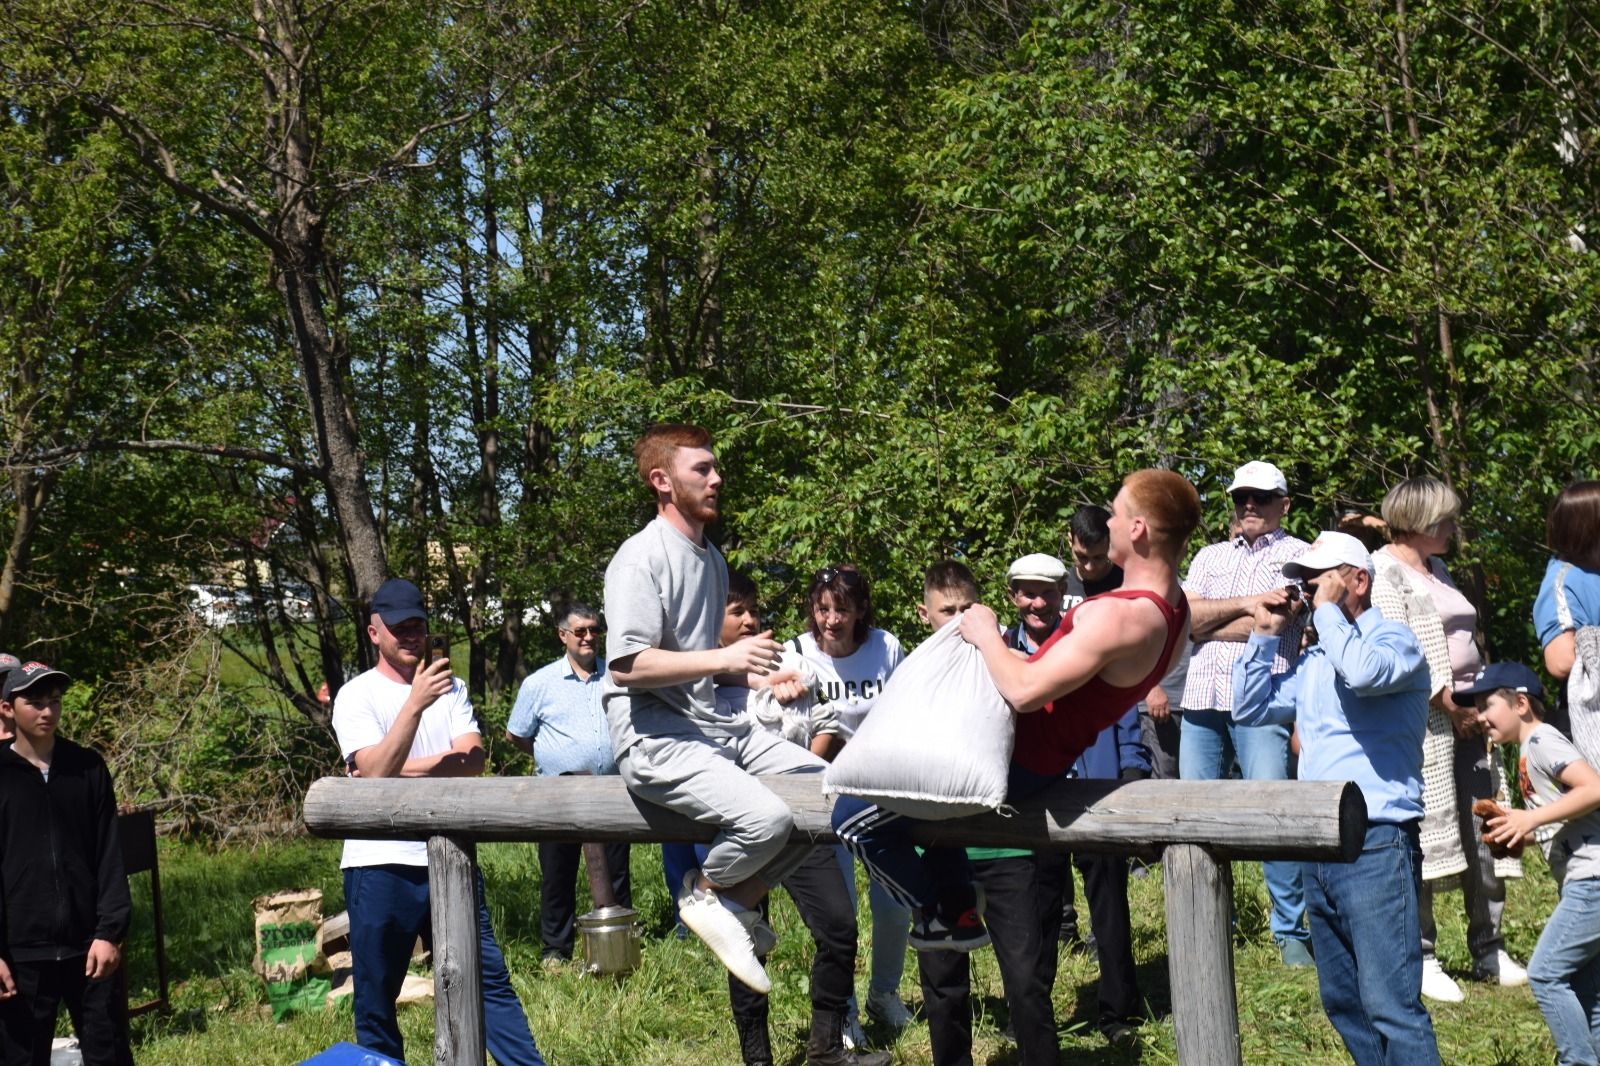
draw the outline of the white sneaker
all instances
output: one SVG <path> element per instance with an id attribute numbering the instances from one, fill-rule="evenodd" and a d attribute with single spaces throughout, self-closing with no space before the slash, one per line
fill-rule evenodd
<path id="1" fill-rule="evenodd" d="M 1498 949 L 1494 954 L 1476 960 L 1473 969 L 1473 977 L 1479 980 L 1498 983 L 1501 987 L 1515 987 L 1525 985 L 1528 979 L 1526 970 L 1514 960 L 1502 949 Z"/>
<path id="2" fill-rule="evenodd" d="M 858 1015 L 852 1014 L 845 1019 L 842 1029 L 842 1042 L 846 1050 L 854 1052 L 859 1051 L 865 1051 L 867 1047 L 867 1039 Z"/>
<path id="3" fill-rule="evenodd" d="M 865 1007 L 868 1016 L 897 1032 L 909 1025 L 913 1019 L 912 1014 L 896 992 L 873 991 L 868 994 Z"/>
<path id="4" fill-rule="evenodd" d="M 679 919 L 688 929 L 700 938 L 732 975 L 758 993 L 767 994 L 771 989 L 771 982 L 755 952 L 750 932 L 738 914 L 723 905 L 714 891 L 697 889 L 698 870 L 691 870 L 685 875 L 684 890 L 678 899 Z"/>
<path id="5" fill-rule="evenodd" d="M 1464 1001 L 1464 993 L 1453 979 L 1445 973 L 1436 958 L 1423 958 L 1421 993 L 1424 997 L 1440 1002 L 1457 1003 Z"/>

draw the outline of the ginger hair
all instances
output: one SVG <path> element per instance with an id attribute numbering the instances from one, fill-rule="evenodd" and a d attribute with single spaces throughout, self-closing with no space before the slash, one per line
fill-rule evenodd
<path id="1" fill-rule="evenodd" d="M 1134 515 L 1142 517 L 1149 529 L 1152 545 L 1175 560 L 1182 554 L 1189 539 L 1201 522 L 1201 509 L 1197 490 L 1185 477 L 1169 470 L 1148 468 L 1136 471 L 1125 478 L 1123 483 Z"/>
<path id="2" fill-rule="evenodd" d="M 669 470 L 674 451 L 682 447 L 711 449 L 713 440 L 709 431 L 699 426 L 675 423 L 662 423 L 651 426 L 640 438 L 634 448 L 639 476 L 648 487 L 650 471 L 656 469 Z"/>

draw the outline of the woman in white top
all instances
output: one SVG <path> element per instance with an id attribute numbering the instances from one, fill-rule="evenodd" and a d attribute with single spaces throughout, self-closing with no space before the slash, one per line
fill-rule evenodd
<path id="1" fill-rule="evenodd" d="M 1522 874 L 1516 859 L 1494 860 L 1479 837 L 1482 831 L 1470 809 L 1475 798 L 1498 798 L 1504 783 L 1472 706 L 1457 706 L 1452 690 L 1469 686 L 1483 663 L 1476 643 L 1477 615 L 1475 607 L 1458 589 L 1437 556 L 1447 550 L 1456 532 L 1461 500 L 1449 486 L 1429 476 L 1403 480 L 1384 498 L 1380 509 L 1393 542 L 1376 552 L 1372 602 L 1387 618 L 1407 624 L 1417 636 L 1430 669 L 1433 692 L 1423 750 L 1422 888 L 1419 901 L 1423 956 L 1422 995 L 1444 1002 L 1462 1001 L 1463 991 L 1438 963 L 1435 952 L 1436 927 L 1432 906 L 1434 893 L 1459 878 L 1468 917 L 1468 946 L 1474 959 L 1473 976 L 1508 986 L 1526 983 L 1526 972 L 1505 952 L 1501 926 L 1505 895 L 1504 877 Z"/>
<path id="2" fill-rule="evenodd" d="M 789 643 L 807 659 L 825 668 L 819 696 L 838 706 L 837 719 L 848 737 L 865 718 L 890 675 L 906 656 L 896 636 L 873 626 L 869 581 L 854 566 L 843 565 L 821 569 L 809 584 L 807 629 Z M 898 990 L 903 976 L 911 913 L 893 900 L 876 882 L 869 883 L 869 907 L 872 915 L 871 968 L 866 1006 L 868 1015 L 897 1031 L 912 1020 Z M 853 894 L 855 885 L 853 861 L 841 846 L 839 855 Z M 818 753 L 831 760 L 844 741 L 836 737 L 832 748 Z"/>

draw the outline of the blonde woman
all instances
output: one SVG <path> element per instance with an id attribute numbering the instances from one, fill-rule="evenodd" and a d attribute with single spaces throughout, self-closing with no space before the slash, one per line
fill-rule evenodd
<path id="1" fill-rule="evenodd" d="M 1508 986 L 1526 983 L 1526 971 L 1505 952 L 1501 924 L 1505 896 L 1504 877 L 1522 874 L 1516 859 L 1494 860 L 1480 840 L 1481 830 L 1471 810 L 1473 799 L 1498 796 L 1503 782 L 1472 707 L 1456 705 L 1451 691 L 1469 686 L 1483 663 L 1476 643 L 1477 611 L 1456 586 L 1438 556 L 1447 550 L 1456 533 L 1461 500 L 1449 486 L 1429 476 L 1403 480 L 1383 500 L 1380 509 L 1392 542 L 1374 554 L 1373 604 L 1388 618 L 1406 624 L 1416 634 L 1429 664 L 1433 691 L 1424 749 L 1423 779 L 1425 815 L 1421 831 L 1423 866 L 1419 910 L 1423 955 L 1422 995 L 1443 1002 L 1458 1002 L 1465 998 L 1459 986 L 1441 967 L 1435 955 L 1436 926 L 1432 907 L 1434 892 L 1458 878 L 1463 891 L 1474 977 Z"/>

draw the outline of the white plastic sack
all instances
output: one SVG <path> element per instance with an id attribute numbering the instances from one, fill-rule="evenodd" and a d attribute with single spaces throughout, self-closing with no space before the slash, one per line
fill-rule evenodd
<path id="1" fill-rule="evenodd" d="M 1014 712 L 993 683 L 979 651 L 960 637 L 958 616 L 918 647 L 892 674 L 868 716 L 824 775 L 824 794 L 855 796 L 900 814 L 931 820 L 955 818 L 998 808 L 1005 800 L 1009 767 L 1015 736 Z"/>

